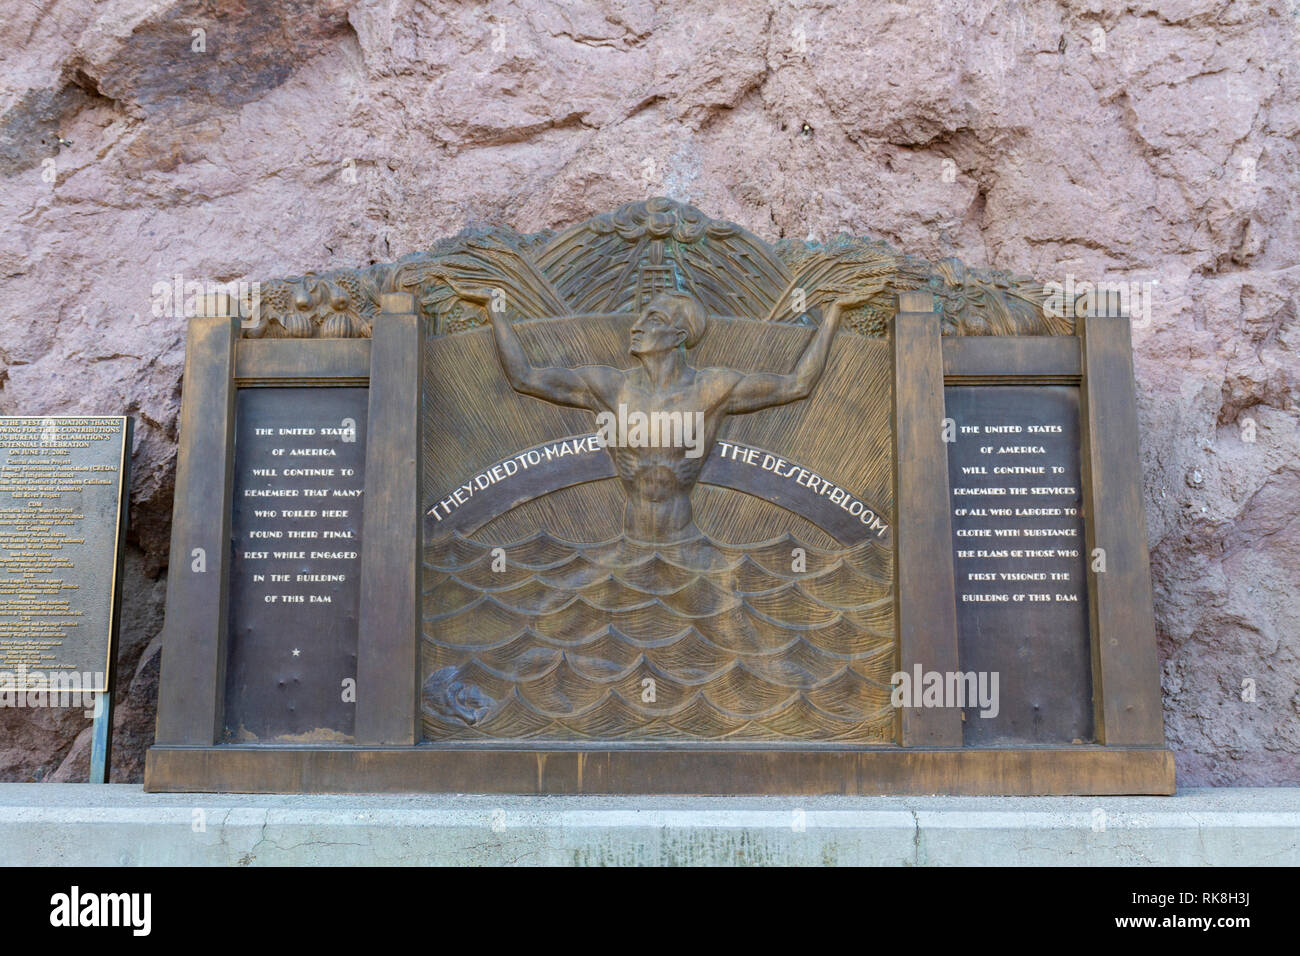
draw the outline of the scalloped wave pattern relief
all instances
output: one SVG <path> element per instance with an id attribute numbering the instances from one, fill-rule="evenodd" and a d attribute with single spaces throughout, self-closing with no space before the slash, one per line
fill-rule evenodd
<path id="1" fill-rule="evenodd" d="M 422 703 L 425 740 L 805 740 L 890 744 L 895 738 L 889 679 L 895 668 L 891 553 L 871 542 L 840 550 L 817 550 L 788 535 L 756 544 L 731 546 L 700 536 L 670 544 L 641 542 L 622 536 L 595 544 L 573 543 L 541 532 L 503 547 L 456 535 L 428 548 L 424 565 Z"/>

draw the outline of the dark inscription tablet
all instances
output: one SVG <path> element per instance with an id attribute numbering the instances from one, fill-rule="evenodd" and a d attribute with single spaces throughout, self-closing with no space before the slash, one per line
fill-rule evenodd
<path id="1" fill-rule="evenodd" d="M 970 706 L 965 708 L 964 739 L 967 744 L 1092 742 L 1093 736 L 1089 639 L 1081 488 L 1078 389 L 1070 386 L 958 386 L 945 389 L 946 413 L 956 424 L 955 440 L 948 447 L 960 661 L 962 672 L 997 675 L 997 708 Z"/>
<path id="2" fill-rule="evenodd" d="M 0 418 L 0 687 L 10 690 L 58 688 L 104 691 L 109 670 L 113 607 L 117 578 L 122 496 L 129 430 L 126 417 L 81 417 Z"/>
<path id="3" fill-rule="evenodd" d="M 354 725 L 358 611 L 367 390 L 363 388 L 247 388 L 237 392 L 230 593 L 230 643 L 227 670 L 225 740 L 232 743 L 281 742 L 324 743 L 350 741 Z"/>

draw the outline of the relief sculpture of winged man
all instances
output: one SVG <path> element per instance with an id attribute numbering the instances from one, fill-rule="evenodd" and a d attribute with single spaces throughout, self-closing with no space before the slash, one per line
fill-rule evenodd
<path id="1" fill-rule="evenodd" d="M 767 372 L 748 373 L 725 368 L 694 368 L 686 354 L 697 345 L 708 327 L 705 309 L 686 292 L 660 292 L 647 303 L 630 327 L 629 352 L 638 365 L 624 369 L 603 365 L 537 367 L 530 362 L 513 327 L 502 312 L 490 308 L 491 294 L 482 290 L 457 290 L 460 297 L 485 307 L 490 318 L 499 359 L 514 391 L 559 405 L 587 409 L 611 420 L 626 421 L 630 416 L 656 422 L 659 416 L 673 416 L 673 421 L 700 422 L 703 427 L 687 441 L 659 444 L 618 441 L 609 449 L 626 495 L 624 534 L 640 541 L 669 542 L 697 536 L 689 496 L 726 417 L 782 405 L 808 397 L 823 373 L 842 312 L 855 307 L 880 290 L 871 288 L 835 300 L 790 374 Z"/>

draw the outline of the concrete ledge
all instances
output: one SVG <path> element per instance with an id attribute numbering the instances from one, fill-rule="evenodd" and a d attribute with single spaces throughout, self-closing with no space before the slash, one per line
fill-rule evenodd
<path id="1" fill-rule="evenodd" d="M 1190 789 L 1172 797 L 873 797 L 857 798 L 677 797 L 518 797 L 471 795 L 327 795 L 147 794 L 133 785 L 0 784 L 0 860 L 9 865 L 615 865 L 805 864 L 904 865 L 1300 865 L 1300 789 Z"/>

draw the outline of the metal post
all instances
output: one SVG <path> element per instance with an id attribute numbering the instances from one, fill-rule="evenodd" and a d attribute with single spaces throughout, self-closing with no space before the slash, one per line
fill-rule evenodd
<path id="1" fill-rule="evenodd" d="M 112 688 L 96 696 L 92 728 L 92 740 L 89 783 L 109 783 L 112 718 Z"/>

